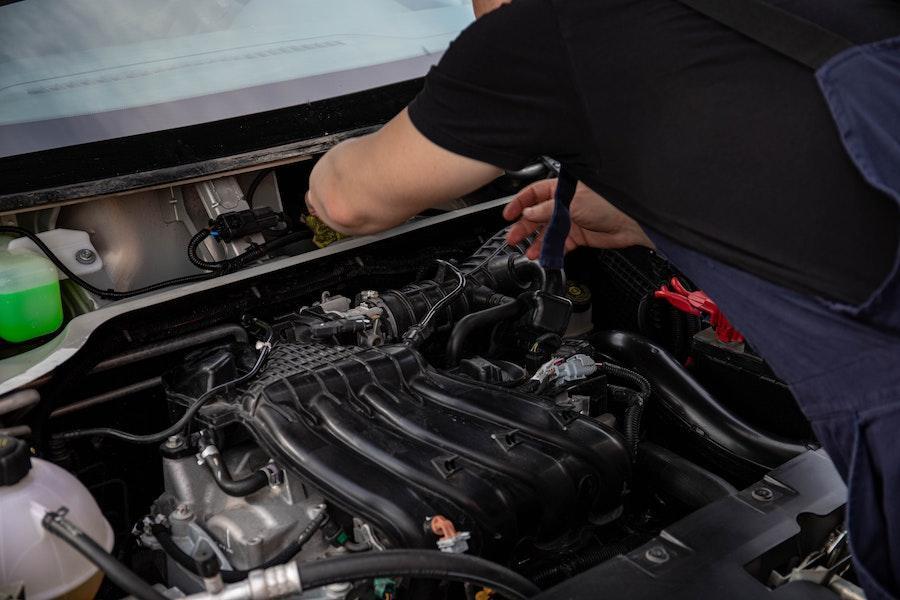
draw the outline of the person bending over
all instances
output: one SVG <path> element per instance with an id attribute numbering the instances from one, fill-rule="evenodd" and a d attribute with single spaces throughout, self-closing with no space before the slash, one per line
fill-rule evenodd
<path id="1" fill-rule="evenodd" d="M 476 14 L 486 13 L 461 34 L 427 76 L 423 90 L 407 108 L 374 134 L 340 143 L 322 158 L 311 175 L 308 204 L 330 227 L 348 234 L 367 234 L 397 225 L 423 210 L 467 193 L 546 154 L 562 162 L 580 181 L 571 208 L 573 227 L 565 245 L 615 248 L 638 244 L 656 247 L 716 300 L 733 322 L 790 387 L 840 473 L 850 484 L 849 524 L 857 568 L 870 599 L 891 597 L 900 590 L 900 455 L 890 444 L 900 425 L 900 325 L 900 278 L 895 271 L 898 246 L 898 208 L 895 197 L 869 184 L 848 153 L 810 68 L 674 0 L 475 0 Z M 894 0 L 778 0 L 779 7 L 862 45 L 900 35 L 900 4 Z M 549 222 L 555 181 L 544 181 L 525 189 L 505 209 L 512 244 Z M 540 238 L 528 253 L 538 257 Z"/>

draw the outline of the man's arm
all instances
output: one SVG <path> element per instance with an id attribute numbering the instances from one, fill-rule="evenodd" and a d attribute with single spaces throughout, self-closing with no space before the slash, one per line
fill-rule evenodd
<path id="1" fill-rule="evenodd" d="M 417 130 L 404 110 L 376 133 L 343 142 L 324 155 L 312 171 L 307 202 L 310 209 L 332 228 L 343 233 L 359 235 L 377 232 L 400 224 L 425 209 L 459 197 L 488 183 L 501 174 L 501 170 L 491 165 L 455 154 L 431 142 Z"/>

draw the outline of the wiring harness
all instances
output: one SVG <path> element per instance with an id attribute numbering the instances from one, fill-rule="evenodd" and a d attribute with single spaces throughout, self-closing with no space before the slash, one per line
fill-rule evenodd
<path id="1" fill-rule="evenodd" d="M 210 237 L 225 242 L 273 228 L 284 220 L 284 216 L 267 208 L 260 208 L 221 214 L 205 228 L 197 232 L 189 242 L 187 252 L 191 264 L 205 272 L 170 279 L 132 290 L 124 291 L 99 288 L 74 273 L 36 233 L 22 227 L 6 225 L 0 227 L 0 234 L 5 233 L 26 237 L 33 242 L 60 271 L 81 288 L 98 297 L 109 300 L 122 300 L 169 287 L 212 279 L 238 270 L 278 249 L 311 238 L 312 232 L 305 230 L 286 234 L 263 244 L 254 244 L 241 255 L 221 261 L 208 261 L 201 258 L 198 253 L 200 244 Z"/>
<path id="2" fill-rule="evenodd" d="M 195 400 L 178 421 L 166 429 L 156 433 L 144 435 L 134 434 L 107 427 L 76 430 L 57 434 L 53 438 L 64 440 L 95 436 L 102 437 L 110 437 L 137 444 L 153 444 L 162 442 L 169 437 L 180 433 L 188 429 L 192 420 L 200 409 L 219 393 L 233 386 L 238 385 L 251 379 L 263 368 L 275 344 L 275 333 L 272 327 L 259 319 L 251 319 L 250 323 L 264 332 L 258 344 L 259 352 L 255 363 L 250 370 L 234 379 L 211 388 Z"/>

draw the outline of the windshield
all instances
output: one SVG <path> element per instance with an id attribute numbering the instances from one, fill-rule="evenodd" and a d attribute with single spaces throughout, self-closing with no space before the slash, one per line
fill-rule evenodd
<path id="1" fill-rule="evenodd" d="M 470 0 L 27 0 L 0 7 L 0 157 L 184 126 L 307 103 L 422 76 L 455 36 L 473 19 Z"/>

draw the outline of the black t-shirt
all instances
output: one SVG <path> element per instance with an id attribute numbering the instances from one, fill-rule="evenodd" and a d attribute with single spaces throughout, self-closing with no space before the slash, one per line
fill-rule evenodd
<path id="1" fill-rule="evenodd" d="M 844 150 L 813 75 L 809 69 L 693 11 L 674 0 L 514 0 L 511 4 L 483 17 L 462 33 L 426 79 L 424 89 L 408 109 L 413 123 L 426 137 L 447 150 L 507 169 L 517 169 L 543 154 L 567 163 L 577 177 L 640 222 L 717 259 L 791 288 L 858 303 L 873 291 L 889 271 L 897 250 L 898 210 L 891 200 L 865 183 Z M 895 0 L 779 0 L 777 4 L 862 44 L 900 34 L 900 3 Z"/>

